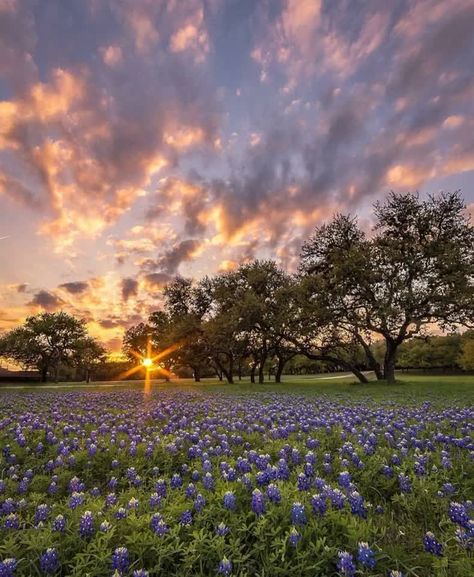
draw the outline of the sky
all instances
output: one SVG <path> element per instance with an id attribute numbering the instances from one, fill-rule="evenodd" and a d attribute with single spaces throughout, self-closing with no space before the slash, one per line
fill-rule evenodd
<path id="1" fill-rule="evenodd" d="M 160 307 L 162 286 L 176 274 L 196 278 L 230 269 L 252 258 L 273 258 L 290 271 L 296 268 L 300 246 L 315 227 L 339 212 L 358 214 L 363 227 L 370 228 L 373 203 L 391 192 L 419 191 L 421 195 L 460 189 L 471 212 L 474 206 L 474 9 L 472 0 L 371 1 L 363 0 L 0 0 L 0 330 L 11 329 L 30 315 L 43 311 L 65 310 L 87 320 L 91 333 L 103 340 L 111 350 L 119 350 L 123 331 Z"/>

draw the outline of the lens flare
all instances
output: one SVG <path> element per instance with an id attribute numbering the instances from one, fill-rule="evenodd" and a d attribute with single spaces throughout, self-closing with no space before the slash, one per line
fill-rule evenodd
<path id="1" fill-rule="evenodd" d="M 147 357 L 142 360 L 142 365 L 147 368 L 150 368 L 153 364 L 153 359 Z"/>

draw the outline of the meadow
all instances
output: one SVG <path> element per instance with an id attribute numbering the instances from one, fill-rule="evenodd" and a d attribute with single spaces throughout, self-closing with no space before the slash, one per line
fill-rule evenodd
<path id="1" fill-rule="evenodd" d="M 213 380 L 196 386 L 188 382 L 153 384 L 147 395 L 141 382 L 112 386 L 0 388 L 0 576 L 58 575 L 85 576 L 235 576 L 246 577 L 301 576 L 468 577 L 474 574 L 474 457 L 474 376 L 460 377 L 404 375 L 402 384 L 392 386 L 374 383 L 355 385 L 351 377 L 334 379 L 288 378 L 286 383 L 222 385 Z"/>

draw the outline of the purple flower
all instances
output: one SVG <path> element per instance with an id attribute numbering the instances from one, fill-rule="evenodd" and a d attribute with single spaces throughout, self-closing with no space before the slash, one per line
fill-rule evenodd
<path id="1" fill-rule="evenodd" d="M 368 543 L 364 542 L 359 542 L 358 549 L 357 560 L 365 567 L 372 569 L 375 567 L 376 563 L 375 554 L 373 550 L 369 547 Z"/>
<path id="2" fill-rule="evenodd" d="M 412 488 L 410 480 L 407 476 L 401 473 L 398 475 L 399 486 L 402 493 L 410 493 L 412 490 Z"/>
<path id="3" fill-rule="evenodd" d="M 47 520 L 49 513 L 49 506 L 46 504 L 39 504 L 37 508 L 35 514 L 35 524 L 38 525 L 38 524 Z"/>
<path id="4" fill-rule="evenodd" d="M 464 504 L 459 503 L 455 502 L 451 502 L 448 513 L 449 517 L 453 523 L 455 523 L 463 527 L 465 527 L 469 521 L 469 515 Z"/>
<path id="5" fill-rule="evenodd" d="M 268 485 L 267 489 L 266 494 L 270 502 L 277 503 L 281 502 L 281 494 L 279 489 L 276 485 L 272 483 L 272 484 Z"/>
<path id="6" fill-rule="evenodd" d="M 52 526 L 52 530 L 56 532 L 64 532 L 65 530 L 65 520 L 64 516 L 60 514 L 56 516 L 53 522 Z"/>
<path id="7" fill-rule="evenodd" d="M 297 528 L 292 527 L 289 537 L 289 542 L 292 547 L 296 547 L 299 541 L 301 540 L 302 536 L 296 529 Z"/>
<path id="8" fill-rule="evenodd" d="M 218 573 L 224 576 L 224 577 L 228 577 L 232 572 L 232 562 L 225 557 L 220 561 L 218 568 Z"/>
<path id="9" fill-rule="evenodd" d="M 125 573 L 128 571 L 130 563 L 128 550 L 124 547 L 116 548 L 112 556 L 112 569 L 117 570 L 120 574 Z"/>
<path id="10" fill-rule="evenodd" d="M 40 566 L 42 571 L 47 574 L 52 574 L 58 569 L 59 565 L 59 558 L 56 549 L 52 548 L 48 548 L 40 557 Z"/>
<path id="11" fill-rule="evenodd" d="M 292 524 L 297 525 L 303 525 L 307 523 L 307 519 L 305 511 L 304 505 L 299 502 L 292 503 L 291 512 L 291 520 Z"/>
<path id="12" fill-rule="evenodd" d="M 191 525 L 193 520 L 192 516 L 192 512 L 190 510 L 186 510 L 181 514 L 180 519 L 180 524 L 184 526 L 188 526 Z"/>
<path id="13" fill-rule="evenodd" d="M 196 512 L 198 512 L 202 511 L 202 510 L 206 504 L 206 500 L 202 494 L 198 494 L 195 499 L 194 501 L 194 505 L 193 505 Z"/>
<path id="14" fill-rule="evenodd" d="M 326 504 L 326 500 L 319 494 L 314 494 L 311 499 L 311 501 L 312 509 L 315 515 L 322 516 L 326 513 L 327 508 Z"/>
<path id="15" fill-rule="evenodd" d="M 156 508 L 160 505 L 161 501 L 161 497 L 155 492 L 150 496 L 149 503 L 150 508 Z"/>
<path id="16" fill-rule="evenodd" d="M 345 577 L 354 577 L 356 569 L 353 557 L 351 554 L 346 551 L 343 551 L 338 553 L 339 560 L 337 566 L 338 571 Z"/>
<path id="17" fill-rule="evenodd" d="M 338 482 L 340 486 L 344 488 L 348 488 L 350 486 L 351 482 L 351 476 L 349 472 L 348 471 L 344 471 L 339 474 L 338 478 Z"/>
<path id="18" fill-rule="evenodd" d="M 425 551 L 431 553 L 436 556 L 441 557 L 443 554 L 443 548 L 441 543 L 437 540 L 432 532 L 427 532 L 424 537 L 423 540 Z"/>
<path id="19" fill-rule="evenodd" d="M 87 511 L 82 514 L 80 520 L 79 531 L 81 538 L 87 538 L 91 537 L 94 533 L 94 520 L 92 512 Z"/>
<path id="20" fill-rule="evenodd" d="M 141 569 L 139 569 L 133 571 L 132 577 L 149 577 L 149 572 L 145 570 Z"/>
<path id="21" fill-rule="evenodd" d="M 233 511 L 236 509 L 236 505 L 237 505 L 235 493 L 232 491 L 227 491 L 224 495 L 223 500 L 223 504 L 226 509 Z"/>
<path id="22" fill-rule="evenodd" d="M 222 521 L 216 528 L 216 535 L 221 536 L 223 537 L 229 533 L 229 529 Z"/>
<path id="23" fill-rule="evenodd" d="M 255 489 L 252 493 L 251 507 L 253 512 L 258 516 L 265 514 L 265 508 L 264 497 L 259 489 Z"/>
<path id="24" fill-rule="evenodd" d="M 7 558 L 0 562 L 0 577 L 14 577 L 14 574 L 16 569 L 17 563 L 16 559 L 12 558 Z"/>
<path id="25" fill-rule="evenodd" d="M 6 516 L 4 523 L 4 528 L 14 530 L 18 529 L 20 525 L 18 516 L 14 513 L 11 513 Z"/>

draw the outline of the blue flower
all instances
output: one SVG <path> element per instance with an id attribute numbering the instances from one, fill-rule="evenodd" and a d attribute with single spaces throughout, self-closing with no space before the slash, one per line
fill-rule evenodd
<path id="1" fill-rule="evenodd" d="M 295 527 L 292 527 L 289 537 L 289 542 L 292 547 L 296 547 L 298 543 L 302 538 L 302 535 L 297 531 Z"/>
<path id="2" fill-rule="evenodd" d="M 216 528 L 216 534 L 219 536 L 224 536 L 228 534 L 229 532 L 229 527 L 227 527 L 222 521 Z"/>
<path id="3" fill-rule="evenodd" d="M 291 512 L 291 522 L 295 525 L 303 525 L 307 523 L 307 519 L 305 511 L 304 505 L 299 502 L 292 503 Z"/>
<path id="4" fill-rule="evenodd" d="M 251 507 L 253 512 L 258 516 L 265 514 L 265 508 L 264 497 L 259 489 L 255 489 L 252 493 Z"/>
<path id="5" fill-rule="evenodd" d="M 190 510 L 186 510 L 181 514 L 180 519 L 180 524 L 184 526 L 188 526 L 192 524 L 193 519 L 192 518 L 192 513 Z"/>
<path id="6" fill-rule="evenodd" d="M 94 520 L 92 512 L 87 511 L 82 514 L 80 521 L 79 530 L 81 538 L 86 538 L 91 537 L 94 533 Z"/>
<path id="7" fill-rule="evenodd" d="M 40 566 L 42 571 L 47 574 L 52 574 L 58 569 L 59 565 L 59 558 L 56 549 L 52 548 L 48 548 L 40 557 Z"/>
<path id="8" fill-rule="evenodd" d="M 455 502 L 451 502 L 448 513 L 449 517 L 453 523 L 455 523 L 463 527 L 465 527 L 469 521 L 469 515 L 464 504 L 459 503 Z"/>
<path id="9" fill-rule="evenodd" d="M 232 491 L 227 491 L 224 495 L 223 500 L 223 504 L 225 508 L 229 510 L 234 511 L 236 508 L 237 503 L 235 493 Z"/>
<path id="10" fill-rule="evenodd" d="M 427 532 L 423 538 L 423 542 L 425 550 L 426 551 L 440 557 L 443 555 L 443 547 L 441 543 L 437 540 L 432 532 Z"/>
<path id="11" fill-rule="evenodd" d="M 118 574 L 125 573 L 128 571 L 130 563 L 129 554 L 127 548 L 123 547 L 118 547 L 120 548 L 116 548 L 112 556 L 112 569 L 116 570 L 120 573 Z"/>
<path id="12" fill-rule="evenodd" d="M 16 559 L 12 558 L 7 558 L 0 562 L 0 577 L 14 577 L 15 572 L 17 564 L 17 563 Z"/>
<path id="13" fill-rule="evenodd" d="M 353 557 L 351 554 L 346 551 L 343 551 L 338 553 L 339 560 L 337 566 L 338 571 L 345 577 L 354 577 L 355 575 L 356 569 Z"/>
<path id="14" fill-rule="evenodd" d="M 65 530 L 65 520 L 64 516 L 60 514 L 56 516 L 53 522 L 52 526 L 52 530 L 56 532 L 64 532 Z"/>
<path id="15" fill-rule="evenodd" d="M 319 494 L 314 494 L 311 499 L 312 511 L 313 509 L 314 514 L 319 515 L 317 516 L 322 516 L 326 513 L 327 507 L 325 498 L 324 498 Z"/>
<path id="16" fill-rule="evenodd" d="M 358 549 L 357 560 L 365 567 L 372 569 L 375 567 L 376 563 L 375 554 L 373 550 L 369 547 L 368 543 L 364 542 L 359 542 Z"/>
<path id="17" fill-rule="evenodd" d="M 218 573 L 226 577 L 230 576 L 232 572 L 232 562 L 225 557 L 220 561 L 218 568 Z"/>
<path id="18" fill-rule="evenodd" d="M 266 494 L 270 502 L 277 503 L 281 502 L 281 494 L 279 489 L 275 484 L 271 483 L 267 488 Z"/>

